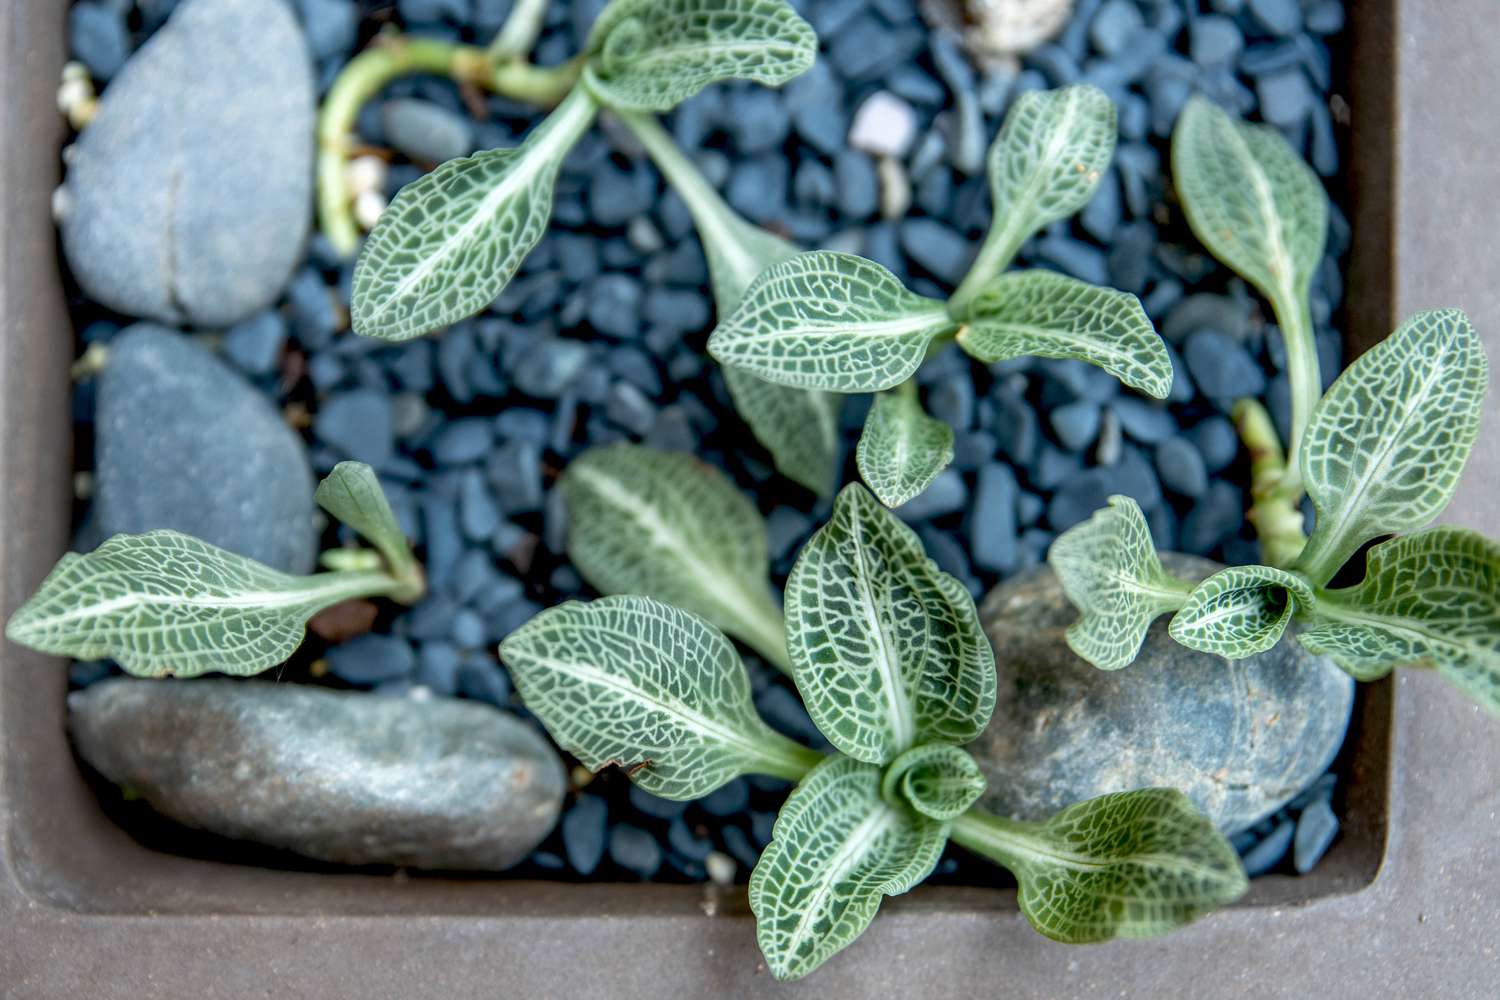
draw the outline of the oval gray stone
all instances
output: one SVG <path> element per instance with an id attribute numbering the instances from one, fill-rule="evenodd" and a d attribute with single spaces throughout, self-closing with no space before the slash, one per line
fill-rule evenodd
<path id="1" fill-rule="evenodd" d="M 82 758 L 112 782 L 140 794 L 157 811 L 189 827 L 278 847 L 323 861 L 454 870 L 503 870 L 525 858 L 556 824 L 566 786 L 564 766 L 551 745 L 520 719 L 477 702 L 437 698 L 423 701 L 281 683 L 231 680 L 151 681 L 116 678 L 69 695 L 71 731 Z"/>
<path id="2" fill-rule="evenodd" d="M 1063 633 L 1078 617 L 1050 569 L 1042 566 L 996 587 L 984 600 L 979 614 L 996 652 L 999 686 L 996 712 L 984 733 L 969 747 L 989 781 L 980 807 L 1011 817 L 1039 821 L 1072 803 L 1106 793 L 1152 786 L 1173 786 L 1185 792 L 1227 835 L 1241 831 L 1274 812 L 1327 770 L 1342 744 L 1353 704 L 1354 682 L 1326 658 L 1314 657 L 1287 639 L 1266 653 L 1238 661 L 1188 650 L 1168 637 L 1166 615 L 1154 623 L 1136 662 L 1120 671 L 1101 671 L 1071 652 Z M 1198 580 L 1221 567 L 1196 557 L 1163 553 L 1162 562 L 1175 575 Z"/>
<path id="3" fill-rule="evenodd" d="M 317 550 L 312 474 L 302 441 L 265 397 L 222 361 L 180 334 L 149 324 L 135 324 L 109 343 L 107 360 L 97 389 L 94 525 L 99 537 L 171 528 L 287 572 L 306 573 L 312 568 Z"/>
<path id="4" fill-rule="evenodd" d="M 311 63 L 300 27 L 283 0 L 186 0 L 125 66 L 103 93 L 98 113 L 71 148 L 59 211 L 63 248 L 72 271 L 90 297 L 120 312 L 174 324 L 226 327 L 262 309 L 279 295 L 300 255 L 311 219 L 315 100 Z"/>

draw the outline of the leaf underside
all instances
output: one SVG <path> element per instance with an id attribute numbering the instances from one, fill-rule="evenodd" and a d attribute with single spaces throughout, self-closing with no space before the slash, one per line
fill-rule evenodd
<path id="1" fill-rule="evenodd" d="M 1089 85 L 1076 85 L 1049 91 L 1031 91 L 1017 98 L 989 152 L 987 166 L 993 202 L 994 227 L 1011 232 L 1008 244 L 1018 247 L 1027 237 L 1054 221 L 1074 215 L 1090 200 L 1113 156 L 1117 138 L 1116 108 L 1104 92 Z"/>
<path id="2" fill-rule="evenodd" d="M 591 586 L 605 594 L 643 594 L 699 615 L 729 633 L 744 636 L 747 607 L 762 608 L 771 601 L 766 530 L 758 510 L 723 473 L 689 455 L 622 443 L 588 451 L 570 463 L 561 481 L 568 507 L 568 556 Z"/>
<path id="3" fill-rule="evenodd" d="M 500 294 L 548 227 L 557 172 L 569 148 L 594 117 L 593 99 L 578 89 L 517 148 L 489 150 L 448 161 L 402 188 L 368 237 L 356 263 L 352 288 L 351 321 L 356 334 L 400 342 L 420 336 L 482 311 Z"/>
<path id="4" fill-rule="evenodd" d="M 242 675 L 253 674 L 285 661 L 303 640 L 305 621 L 318 611 L 352 595 L 338 586 L 339 574 L 294 577 L 176 531 L 160 530 L 137 535 L 114 535 L 89 554 L 66 553 L 33 596 L 12 618 L 5 634 L 14 641 L 51 654 L 90 660 L 112 657 L 128 672 L 140 676 L 195 676 L 211 671 Z"/>
<path id="5" fill-rule="evenodd" d="M 591 62 L 590 86 L 605 104 L 623 110 L 666 112 L 710 84 L 727 79 L 747 79 L 769 86 L 779 86 L 812 67 L 818 44 L 812 28 L 783 0 L 614 0 L 593 24 L 588 46 Z"/>
<path id="6" fill-rule="evenodd" d="M 1204 98 L 1191 99 L 1179 117 L 1173 136 L 1171 156 L 1175 183 L 1192 230 L 1212 253 L 1280 307 L 1294 308 L 1305 298 L 1311 279 L 1322 259 L 1327 229 L 1327 197 L 1320 180 L 1273 126 L 1239 122 Z"/>
<path id="7" fill-rule="evenodd" d="M 1236 660 L 1252 656 L 1272 648 L 1279 641 L 1294 613 L 1314 606 L 1314 594 L 1310 585 L 1297 574 L 1266 566 L 1248 565 L 1227 568 L 1210 576 L 1195 587 L 1184 605 L 1172 619 L 1169 631 L 1175 641 L 1195 650 Z"/>
<path id="8" fill-rule="evenodd" d="M 1240 897 L 1247 887 L 1246 875 L 1233 848 L 1181 792 L 1163 787 L 1105 795 L 1068 807 L 1040 826 L 1037 840 L 1045 845 L 1008 863 L 1019 884 L 1019 904 L 1028 921 L 1043 935 L 1066 943 L 1092 943 L 1116 938 L 1147 938 L 1164 934 Z"/>
<path id="9" fill-rule="evenodd" d="M 898 391 L 878 394 L 870 410 L 856 450 L 856 458 L 861 477 L 887 507 L 899 507 L 920 494 L 952 462 L 954 451 L 954 432 L 947 424 L 926 414 L 914 394 L 904 395 Z"/>
<path id="10" fill-rule="evenodd" d="M 787 799 L 776 820 L 772 838 L 755 867 L 749 883 L 749 904 L 756 918 L 758 943 L 774 976 L 785 981 L 805 976 L 852 942 L 870 924 L 884 896 L 902 894 L 925 878 L 936 866 L 946 840 L 946 824 L 885 804 L 880 795 L 880 768 L 843 757 L 831 757 L 809 773 Z"/>
<path id="11" fill-rule="evenodd" d="M 1073 651 L 1100 669 L 1117 670 L 1133 662 L 1155 617 L 1178 608 L 1187 596 L 1175 590 L 1158 557 L 1146 521 L 1137 503 L 1131 497 L 1110 496 L 1109 506 L 1096 512 L 1090 519 L 1062 533 L 1052 545 L 1047 559 L 1071 602 L 1080 611 L 1080 620 L 1067 629 L 1066 640 Z"/>
<path id="12" fill-rule="evenodd" d="M 1328 656 L 1358 680 L 1375 680 L 1400 664 L 1434 668 L 1492 712 L 1500 715 L 1500 545 L 1466 529 L 1441 526 L 1374 545 L 1367 553 L 1366 577 L 1355 587 L 1323 592 L 1315 614 L 1296 638 L 1307 650 Z"/>
<path id="13" fill-rule="evenodd" d="M 1174 373 L 1168 352 L 1136 296 L 1040 269 L 1002 275 L 988 283 L 966 309 L 966 323 L 957 340 L 961 348 L 986 364 L 1026 355 L 1081 360 L 1102 368 L 1133 388 L 1159 399 L 1167 398 Z"/>
<path id="14" fill-rule="evenodd" d="M 788 746 L 788 741 L 768 727 L 754 711 L 747 672 L 730 642 L 703 619 L 649 598 L 619 595 L 587 603 L 569 602 L 538 614 L 503 641 L 500 651 L 527 708 L 540 718 L 556 742 L 594 771 L 612 764 L 627 769 L 632 780 L 647 791 L 672 800 L 699 798 L 742 774 L 757 772 L 767 750 Z"/>
<path id="15" fill-rule="evenodd" d="M 839 414 L 843 397 L 833 393 L 794 388 L 766 381 L 752 374 L 730 367 L 722 367 L 725 381 L 736 410 L 746 422 L 755 437 L 770 453 L 776 468 L 781 474 L 821 496 L 831 495 L 838 468 L 840 451 Z"/>
<path id="16" fill-rule="evenodd" d="M 722 318 L 709 340 L 710 353 L 722 363 L 783 385 L 847 393 L 880 391 L 904 381 L 920 366 L 933 339 L 956 326 L 941 302 L 909 292 L 893 274 L 879 264 L 851 254 L 813 250 L 770 267 L 754 281 L 733 314 Z"/>
<path id="17" fill-rule="evenodd" d="M 984 729 L 994 708 L 996 684 L 993 650 L 980 627 L 973 601 L 963 585 L 928 560 L 915 533 L 855 483 L 839 493 L 829 522 L 813 535 L 797 558 L 786 588 L 787 644 L 798 689 L 814 722 L 832 744 L 855 759 L 882 764 L 920 742 L 968 743 Z"/>
<path id="18" fill-rule="evenodd" d="M 1461 310 L 1421 312 L 1407 320 L 1389 337 L 1356 360 L 1338 378 L 1312 413 L 1301 452 L 1303 480 L 1317 512 L 1314 533 L 1297 566 L 1309 568 L 1320 583 L 1332 576 L 1360 546 L 1378 536 L 1419 529 L 1439 514 L 1450 501 L 1478 433 L 1489 368 L 1479 338 Z"/>

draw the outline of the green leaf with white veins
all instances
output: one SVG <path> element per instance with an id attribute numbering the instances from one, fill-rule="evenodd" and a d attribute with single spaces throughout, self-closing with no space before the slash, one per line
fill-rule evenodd
<path id="1" fill-rule="evenodd" d="M 1305 300 L 1311 279 L 1322 259 L 1327 227 L 1327 196 L 1318 177 L 1273 126 L 1242 123 L 1201 96 L 1190 100 L 1177 121 L 1172 141 L 1173 178 L 1192 230 L 1213 254 L 1260 290 L 1284 315 Z"/>
<path id="2" fill-rule="evenodd" d="M 838 495 L 829 522 L 812 536 L 799 555 L 786 585 L 786 634 L 797 686 L 816 726 L 836 747 L 855 759 L 882 765 L 913 745 L 926 742 L 966 743 L 977 737 L 991 718 L 996 694 L 994 653 L 979 624 L 974 602 L 963 585 L 928 559 L 916 534 L 857 484 L 849 484 Z"/>
<path id="3" fill-rule="evenodd" d="M 725 367 L 721 369 L 736 410 L 750 427 L 757 441 L 767 448 L 779 472 L 820 496 L 828 496 L 832 492 L 839 455 L 839 412 L 842 400 L 837 394 L 793 388 L 769 382 L 735 368 Z"/>
<path id="4" fill-rule="evenodd" d="M 950 833 L 956 843 L 1001 863 L 1017 877 L 1019 908 L 1034 928 L 1047 937 L 1067 943 L 1094 943 L 1116 938 L 1148 938 L 1167 933 L 1241 897 L 1248 884 L 1237 853 L 1215 827 L 1180 791 L 1164 787 L 1103 795 L 1068 807 L 1043 823 L 1012 821 L 970 811 L 955 822 Z"/>
<path id="5" fill-rule="evenodd" d="M 517 148 L 489 150 L 449 161 L 401 189 L 370 234 L 358 259 L 353 277 L 351 319 L 356 334 L 403 342 L 482 311 L 498 296 L 545 231 L 551 212 L 555 179 L 563 159 L 593 121 L 598 105 L 583 88 L 576 88 Z"/>
<path id="6" fill-rule="evenodd" d="M 881 787 L 882 796 L 893 805 L 907 806 L 928 817 L 945 821 L 954 819 L 971 807 L 985 789 L 986 781 L 974 759 L 964 750 L 948 744 L 928 743 L 913 748 L 900 755 L 886 768 Z"/>
<path id="7" fill-rule="evenodd" d="M 1096 365 L 1132 387 L 1161 400 L 1170 392 L 1174 373 L 1166 348 L 1135 295 L 1097 286 L 1041 269 L 1001 275 L 984 286 L 968 306 L 957 340 L 961 349 L 986 364 L 1026 355 L 1080 360 Z"/>
<path id="8" fill-rule="evenodd" d="M 1048 562 L 1081 618 L 1066 631 L 1067 644 L 1074 652 L 1100 669 L 1118 670 L 1133 662 L 1155 617 L 1183 606 L 1192 587 L 1163 570 L 1142 511 L 1132 498 L 1116 495 L 1088 520 L 1060 534 L 1049 549 Z"/>
<path id="9" fill-rule="evenodd" d="M 315 501 L 329 513 L 373 544 L 385 559 L 393 574 L 411 580 L 419 597 L 421 588 L 421 572 L 417 562 L 372 468 L 360 462 L 346 461 L 338 464 L 319 485 L 315 493 Z"/>
<path id="10" fill-rule="evenodd" d="M 757 508 L 722 473 L 687 454 L 659 451 L 629 443 L 590 450 L 569 464 L 561 481 L 568 509 L 568 555 L 590 585 L 605 594 L 643 594 L 695 613 L 751 646 L 774 663 L 786 664 L 782 620 L 771 595 L 766 528 Z"/>
<path id="11" fill-rule="evenodd" d="M 857 464 L 862 478 L 886 507 L 899 507 L 921 493 L 954 458 L 954 432 L 948 425 L 927 415 L 913 391 L 898 389 L 877 396 L 868 414 L 856 451 Z"/>
<path id="12" fill-rule="evenodd" d="M 1227 568 L 1210 576 L 1194 588 L 1186 603 L 1172 619 L 1169 632 L 1174 640 L 1190 649 L 1238 660 L 1263 652 L 1277 644 L 1294 614 L 1311 610 L 1316 602 L 1312 586 L 1298 574 L 1266 566 L 1248 565 Z"/>
<path id="13" fill-rule="evenodd" d="M 756 278 L 735 311 L 719 323 L 709 340 L 709 352 L 720 362 L 779 384 L 847 393 L 881 391 L 904 381 L 919 368 L 933 339 L 957 328 L 942 302 L 909 292 L 892 273 L 877 263 L 851 254 L 814 250 L 773 266 Z"/>
<path id="14" fill-rule="evenodd" d="M 1442 526 L 1377 544 L 1368 551 L 1366 577 L 1355 587 L 1321 592 L 1315 612 L 1305 618 L 1306 626 L 1296 638 L 1309 651 L 1330 656 L 1342 669 L 1361 680 L 1374 680 L 1400 665 L 1431 667 L 1494 713 L 1500 714 L 1500 545 L 1472 531 Z"/>
<path id="15" fill-rule="evenodd" d="M 749 904 L 756 918 L 758 943 L 773 975 L 781 981 L 802 978 L 854 941 L 872 921 L 884 897 L 904 893 L 925 878 L 937 865 L 946 841 L 946 824 L 883 801 L 880 768 L 843 757 L 832 757 L 810 772 L 788 797 L 776 819 L 772 839 L 762 853 L 749 881 Z"/>
<path id="16" fill-rule="evenodd" d="M 590 63 L 587 82 L 605 104 L 619 110 L 668 111 L 709 84 L 728 79 L 748 79 L 774 88 L 811 68 L 818 45 L 813 29 L 783 0 L 613 0 L 594 23 L 587 47 Z"/>
<path id="17" fill-rule="evenodd" d="M 1104 92 L 1090 85 L 1075 85 L 1054 90 L 1025 93 L 1016 100 L 988 154 L 987 170 L 992 194 L 994 222 L 979 255 L 953 298 L 959 313 L 984 284 L 1004 270 L 1027 239 L 1048 224 L 1075 214 L 1090 200 L 1112 158 L 1117 140 L 1116 108 Z"/>
<path id="18" fill-rule="evenodd" d="M 296 577 L 174 531 L 160 530 L 138 535 L 115 535 L 89 554 L 65 554 L 34 595 L 10 620 L 5 633 L 12 641 L 47 653 L 89 660 L 111 657 L 137 676 L 194 676 L 211 671 L 247 676 L 284 662 L 302 641 L 306 621 L 317 612 L 345 600 L 390 593 L 403 585 L 384 572 L 335 572 Z"/>
<path id="19" fill-rule="evenodd" d="M 590 602 L 569 602 L 538 614 L 504 640 L 499 649 L 527 708 L 540 718 L 556 742 L 595 772 L 611 763 L 626 769 L 632 781 L 653 794 L 680 801 L 701 797 L 743 774 L 761 773 L 795 780 L 820 757 L 769 728 L 754 711 L 747 672 L 730 642 L 703 619 L 649 598 L 619 595 Z"/>
<path id="20" fill-rule="evenodd" d="M 1459 309 L 1422 312 L 1405 321 L 1392 335 L 1353 362 L 1334 383 L 1313 412 L 1300 457 L 1303 480 L 1317 512 L 1315 530 L 1295 565 L 1317 583 L 1325 583 L 1361 545 L 1377 536 L 1418 529 L 1438 515 L 1450 501 L 1477 434 L 1488 380 L 1488 367 L 1482 346 L 1466 316 Z"/>

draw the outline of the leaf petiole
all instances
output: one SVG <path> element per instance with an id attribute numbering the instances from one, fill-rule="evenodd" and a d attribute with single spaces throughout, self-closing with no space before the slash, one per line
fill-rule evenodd
<path id="1" fill-rule="evenodd" d="M 1232 411 L 1233 422 L 1250 457 L 1252 505 L 1246 516 L 1258 531 L 1264 563 L 1277 568 L 1289 568 L 1307 545 L 1303 516 L 1300 509 L 1301 487 L 1291 483 L 1290 468 L 1274 424 L 1265 408 L 1256 399 L 1246 398 L 1238 401 Z"/>

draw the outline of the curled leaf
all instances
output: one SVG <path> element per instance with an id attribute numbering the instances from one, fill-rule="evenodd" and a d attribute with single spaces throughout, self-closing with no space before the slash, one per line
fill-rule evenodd
<path id="1" fill-rule="evenodd" d="M 1038 932 L 1065 943 L 1094 943 L 1116 938 L 1147 938 L 1167 933 L 1241 897 L 1248 882 L 1235 850 L 1213 825 L 1181 792 L 1164 787 L 1103 795 L 1069 807 L 1043 823 L 1026 823 L 970 812 L 953 824 L 953 840 L 1004 865 L 1016 876 L 1021 912 Z"/>
<path id="2" fill-rule="evenodd" d="M 554 183 L 564 157 L 592 122 L 598 106 L 584 88 L 576 88 L 518 148 L 489 150 L 449 161 L 401 189 L 370 234 L 357 261 L 352 284 L 351 321 L 356 334 L 401 342 L 428 333 L 483 310 L 498 296 L 544 233 L 551 213 Z"/>
<path id="3" fill-rule="evenodd" d="M 906 380 L 921 364 L 933 339 L 956 328 L 943 303 L 909 292 L 892 273 L 877 263 L 851 254 L 815 250 L 776 264 L 756 278 L 732 315 L 722 319 L 708 341 L 710 353 L 722 363 L 779 384 L 847 393 L 880 391 Z"/>
<path id="4" fill-rule="evenodd" d="M 886 801 L 911 808 L 929 818 L 945 821 L 954 819 L 971 807 L 986 788 L 985 778 L 972 757 L 960 748 L 947 744 L 928 743 L 912 748 L 899 756 L 888 765 L 882 781 L 881 792 Z"/>
<path id="5" fill-rule="evenodd" d="M 787 644 L 798 689 L 814 722 L 833 745 L 855 759 L 883 765 L 914 744 L 928 742 L 967 743 L 976 737 L 989 721 L 996 698 L 994 653 L 980 626 L 972 599 L 962 585 L 927 558 L 915 533 L 855 483 L 839 493 L 829 522 L 812 537 L 798 556 L 786 588 Z"/>
<path id="6" fill-rule="evenodd" d="M 956 338 L 961 349 L 986 364 L 1026 355 L 1081 360 L 1100 367 L 1128 385 L 1161 400 L 1169 394 L 1174 374 L 1169 354 L 1136 296 L 1097 286 L 1041 269 L 1000 275 L 982 288 L 965 311 L 966 323 Z"/>
<path id="7" fill-rule="evenodd" d="M 1117 670 L 1133 662 L 1155 617 L 1177 609 L 1186 601 L 1191 586 L 1168 575 L 1160 563 L 1146 522 L 1137 502 L 1126 496 L 1110 496 L 1108 506 L 1058 537 L 1052 545 L 1047 559 L 1071 602 L 1080 611 L 1080 619 L 1066 631 L 1067 642 L 1074 652 L 1100 669 Z"/>
<path id="8" fill-rule="evenodd" d="M 1232 659 L 1241 659 L 1269 650 L 1279 641 L 1294 613 L 1311 610 L 1316 602 L 1312 586 L 1298 574 L 1266 566 L 1248 565 L 1227 568 L 1210 576 L 1197 585 L 1172 620 L 1169 631 L 1174 640 L 1191 649 Z"/>
<path id="9" fill-rule="evenodd" d="M 782 980 L 802 978 L 854 941 L 872 921 L 883 897 L 903 893 L 924 879 L 936 866 L 946 841 L 946 824 L 885 803 L 880 796 L 881 769 L 844 757 L 832 757 L 808 774 L 786 800 L 774 825 L 772 839 L 763 852 L 749 880 L 749 902 L 757 922 L 757 940 L 773 975 Z"/>
<path id="10" fill-rule="evenodd" d="M 587 78 L 591 88 L 611 109 L 666 112 L 710 84 L 726 79 L 746 79 L 777 87 L 812 67 L 818 44 L 812 28 L 783 0 L 614 0 L 595 21 L 588 43 L 588 54 L 594 57 Z"/>
<path id="11" fill-rule="evenodd" d="M 528 709 L 539 717 L 557 743 L 595 771 L 611 764 L 626 768 L 633 782 L 655 795 L 678 800 L 698 798 L 745 773 L 760 773 L 796 779 L 819 757 L 770 729 L 754 711 L 747 672 L 729 641 L 703 619 L 646 597 L 621 596 L 567 603 L 540 613 L 504 640 L 499 650 Z"/>
<path id="12" fill-rule="evenodd" d="M 857 464 L 862 478 L 886 507 L 899 507 L 920 494 L 952 462 L 954 451 L 954 432 L 947 424 L 925 414 L 914 392 L 906 393 L 899 390 L 877 395 L 868 415 L 856 451 Z"/>
<path id="13" fill-rule="evenodd" d="M 360 462 L 347 461 L 337 464 L 315 491 L 315 501 L 329 513 L 373 544 L 384 558 L 393 575 L 411 581 L 411 592 L 405 596 L 415 599 L 419 597 L 423 588 L 420 568 L 372 468 Z"/>

